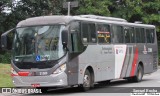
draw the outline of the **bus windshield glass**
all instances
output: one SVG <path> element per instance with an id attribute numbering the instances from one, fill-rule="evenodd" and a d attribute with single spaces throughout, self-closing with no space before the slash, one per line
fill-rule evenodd
<path id="1" fill-rule="evenodd" d="M 13 60 L 19 62 L 29 62 L 42 61 L 53 60 L 57 60 L 61 58 L 65 53 L 65 49 L 64 51 L 63 46 L 61 40 L 61 33 L 65 26 L 63 25 L 52 25 L 50 26 L 35 26 L 29 27 L 17 28 L 15 34 L 13 44 Z"/>

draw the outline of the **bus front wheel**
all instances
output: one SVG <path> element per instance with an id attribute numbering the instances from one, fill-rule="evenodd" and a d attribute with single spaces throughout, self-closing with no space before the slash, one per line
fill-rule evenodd
<path id="1" fill-rule="evenodd" d="M 79 86 L 82 91 L 86 91 L 90 89 L 92 86 L 92 81 L 91 72 L 90 74 L 89 70 L 86 70 L 83 77 L 83 84 L 82 84 Z"/>

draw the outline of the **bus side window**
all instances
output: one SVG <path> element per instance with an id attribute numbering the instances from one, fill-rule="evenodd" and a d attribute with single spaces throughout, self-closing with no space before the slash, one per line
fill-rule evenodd
<path id="1" fill-rule="evenodd" d="M 135 35 L 134 28 L 133 27 L 129 29 L 130 37 L 130 43 L 135 43 Z"/>
<path id="2" fill-rule="evenodd" d="M 130 43 L 130 35 L 129 28 L 124 28 L 125 41 L 125 43 Z"/>
<path id="3" fill-rule="evenodd" d="M 136 38 L 136 43 L 141 43 L 141 39 L 140 28 L 135 28 Z"/>
<path id="4" fill-rule="evenodd" d="M 110 26 L 106 24 L 97 24 L 97 28 L 98 38 L 98 43 L 110 43 Z"/>
<path id="5" fill-rule="evenodd" d="M 96 31 L 95 24 L 91 24 L 93 23 L 89 24 L 88 28 L 89 26 L 89 42 L 94 43 L 96 43 L 97 42 L 96 37 Z"/>
<path id="6" fill-rule="evenodd" d="M 114 25 L 112 27 L 113 32 L 112 39 L 113 44 L 114 43 L 123 43 L 124 39 L 123 31 L 123 27 L 122 26 Z"/>
<path id="7" fill-rule="evenodd" d="M 82 39 L 83 43 L 96 43 L 96 33 L 95 24 L 93 23 L 84 23 L 83 21 L 82 26 L 82 30 L 81 28 L 82 32 Z"/>
<path id="8" fill-rule="evenodd" d="M 145 28 L 141 28 L 140 30 L 141 36 L 141 43 L 145 43 L 145 34 L 146 36 L 144 29 Z"/>
<path id="9" fill-rule="evenodd" d="M 81 28 L 82 32 L 82 39 L 83 43 L 88 43 L 89 41 L 89 37 L 88 28 L 88 24 L 86 23 L 82 23 L 82 30 Z"/>
<path id="10" fill-rule="evenodd" d="M 146 31 L 147 43 L 154 43 L 155 33 L 154 34 L 154 29 L 146 29 Z"/>
<path id="11" fill-rule="evenodd" d="M 136 43 L 145 43 L 145 33 L 143 28 L 137 28 L 135 29 L 136 35 Z"/>
<path id="12" fill-rule="evenodd" d="M 137 28 L 135 29 L 136 33 L 136 43 L 145 43 L 145 33 L 143 28 Z"/>

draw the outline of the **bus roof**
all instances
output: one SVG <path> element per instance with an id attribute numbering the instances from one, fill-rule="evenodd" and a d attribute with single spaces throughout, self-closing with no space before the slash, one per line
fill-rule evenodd
<path id="1" fill-rule="evenodd" d="M 64 24 L 69 22 L 70 20 L 71 22 L 72 17 L 70 16 L 62 16 L 56 15 L 58 16 L 43 16 L 37 17 L 29 18 L 18 23 L 17 26 L 18 27 L 29 26 L 40 25 L 55 24 L 62 24 L 60 23 Z"/>
<path id="2" fill-rule="evenodd" d="M 67 24 L 72 21 L 75 20 L 85 21 L 98 22 L 113 24 L 125 25 L 132 26 L 148 27 L 152 27 L 154 28 L 156 27 L 152 25 L 144 24 L 130 23 L 125 20 L 125 19 L 110 17 L 99 16 L 93 15 L 83 15 L 71 16 L 55 15 L 53 16 L 44 16 L 29 18 L 18 23 L 17 26 L 18 27 L 31 26 L 40 25 L 44 25 L 59 24 Z"/>

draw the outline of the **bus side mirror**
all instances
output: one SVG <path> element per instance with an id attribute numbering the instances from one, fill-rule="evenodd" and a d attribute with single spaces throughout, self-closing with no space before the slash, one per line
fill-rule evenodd
<path id="1" fill-rule="evenodd" d="M 7 44 L 8 46 L 8 39 L 7 41 L 8 37 L 7 35 L 11 32 L 13 32 L 14 29 L 12 29 L 6 32 L 1 35 L 1 46 L 2 50 L 7 50 L 8 48 Z"/>
<path id="2" fill-rule="evenodd" d="M 65 47 L 67 47 L 68 37 L 68 31 L 67 30 L 63 30 L 62 33 L 62 45 Z"/>

